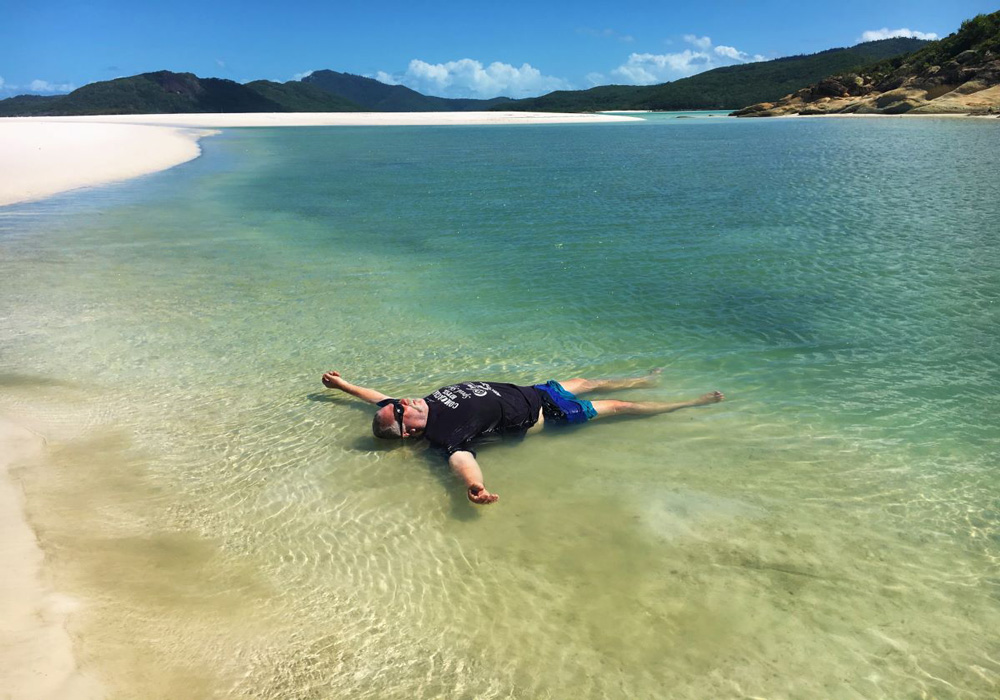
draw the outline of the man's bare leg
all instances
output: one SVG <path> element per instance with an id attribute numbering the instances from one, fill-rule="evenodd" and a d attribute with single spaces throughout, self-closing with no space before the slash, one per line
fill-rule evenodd
<path id="1" fill-rule="evenodd" d="M 619 379 L 595 379 L 575 378 L 559 382 L 569 393 L 578 394 L 592 392 L 617 390 L 655 385 L 663 369 L 653 369 L 649 375 L 639 377 Z"/>
<path id="2" fill-rule="evenodd" d="M 695 399 L 687 401 L 667 403 L 663 402 L 634 402 L 615 400 L 600 400 L 591 402 L 597 414 L 594 419 L 618 415 L 630 415 L 645 416 L 666 413 L 685 408 L 712 404 L 720 402 L 724 399 L 724 395 L 717 390 L 703 395 Z"/>

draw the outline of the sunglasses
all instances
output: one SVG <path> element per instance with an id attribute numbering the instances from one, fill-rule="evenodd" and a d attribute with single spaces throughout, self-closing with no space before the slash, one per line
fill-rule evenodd
<path id="1" fill-rule="evenodd" d="M 402 437 L 404 433 L 403 417 L 404 415 L 404 407 L 400 399 L 387 398 L 376 403 L 376 406 L 380 408 L 391 404 L 393 407 L 393 414 L 399 426 L 400 436 Z"/>

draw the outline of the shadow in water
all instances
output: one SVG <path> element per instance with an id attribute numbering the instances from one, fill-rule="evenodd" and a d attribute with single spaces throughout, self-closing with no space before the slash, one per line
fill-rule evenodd
<path id="1" fill-rule="evenodd" d="M 0 373 L 0 387 L 14 388 L 21 387 L 72 387 L 78 385 L 68 381 L 43 375 L 39 375 L 7 372 L 5 373 Z"/>
<path id="2" fill-rule="evenodd" d="M 457 520 L 470 521 L 480 517 L 479 509 L 484 506 L 477 506 L 468 501 L 465 490 L 460 480 L 452 474 L 445 457 L 423 440 L 409 443 L 399 440 L 378 439 L 371 435 L 360 435 L 348 440 L 349 448 L 358 452 L 369 453 L 373 452 L 386 453 L 398 450 L 409 450 L 419 453 L 419 460 L 435 478 L 450 501 L 450 516 Z"/>
<path id="3" fill-rule="evenodd" d="M 480 517 L 479 509 L 486 506 L 478 506 L 470 502 L 460 481 L 452 474 L 445 457 L 422 439 L 415 442 L 379 439 L 371 435 L 359 435 L 349 441 L 350 449 L 360 452 L 377 452 L 382 453 L 402 449 L 422 451 L 421 459 L 440 484 L 450 500 L 450 516 L 458 520 L 469 521 Z M 319 403 L 327 403 L 346 406 L 371 415 L 374 409 L 370 404 L 336 394 L 324 392 L 313 392 L 306 395 L 307 400 Z M 510 442 L 520 442 L 520 439 L 513 438 Z"/>
<path id="4" fill-rule="evenodd" d="M 367 411 L 372 410 L 372 406 L 365 402 L 361 402 L 355 399 L 341 395 L 325 392 L 313 392 L 306 395 L 307 400 L 316 402 L 350 406 L 360 410 Z"/>

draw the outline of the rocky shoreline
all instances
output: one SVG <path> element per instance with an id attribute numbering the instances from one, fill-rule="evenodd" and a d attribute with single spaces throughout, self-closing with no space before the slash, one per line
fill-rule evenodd
<path id="1" fill-rule="evenodd" d="M 930 66 L 916 75 L 909 76 L 891 75 L 880 80 L 880 76 L 857 73 L 832 77 L 793 93 L 774 103 L 759 103 L 734 112 L 733 116 L 748 117 L 836 114 L 947 114 L 1000 115 L 1000 58 L 990 57 L 989 61 L 979 61 L 975 51 L 966 51 L 943 66 Z"/>
<path id="2" fill-rule="evenodd" d="M 773 102 L 756 103 L 731 114 L 740 117 L 846 114 L 871 115 L 900 115 L 904 114 L 1000 116 L 1000 11 L 987 15 L 979 15 L 965 22 L 957 32 L 904 57 L 880 62 L 852 72 L 826 78 Z"/>

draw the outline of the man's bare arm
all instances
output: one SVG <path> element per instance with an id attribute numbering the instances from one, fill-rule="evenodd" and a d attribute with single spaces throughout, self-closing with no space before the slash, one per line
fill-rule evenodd
<path id="1" fill-rule="evenodd" d="M 449 456 L 449 465 L 455 474 L 461 478 L 467 489 L 467 496 L 471 502 L 482 505 L 493 503 L 499 499 L 499 495 L 490 492 L 485 489 L 482 472 L 474 455 L 467 451 L 456 451 Z"/>
<path id="2" fill-rule="evenodd" d="M 333 389 L 338 389 L 355 397 L 373 404 L 390 397 L 376 390 L 352 384 L 341 377 L 340 373 L 336 371 L 328 371 L 322 377 L 322 383 L 327 387 Z"/>

